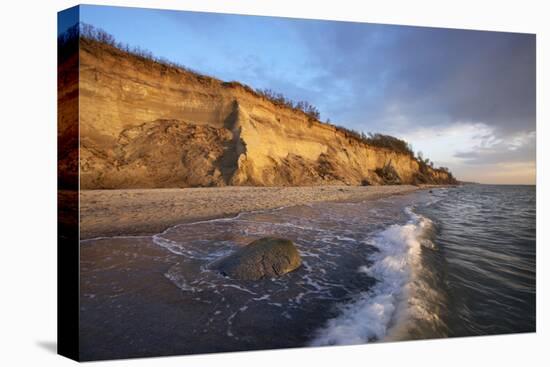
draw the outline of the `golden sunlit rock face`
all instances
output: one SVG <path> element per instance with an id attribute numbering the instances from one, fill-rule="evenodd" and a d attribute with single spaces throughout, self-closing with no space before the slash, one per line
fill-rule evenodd
<path id="1" fill-rule="evenodd" d="M 276 186 L 281 185 L 328 185 L 333 184 L 374 185 L 391 183 L 380 172 L 391 166 L 398 176 L 397 183 L 451 183 L 453 179 L 447 172 L 425 167 L 421 170 L 419 163 L 409 155 L 382 148 L 367 145 L 333 126 L 316 121 L 299 111 L 275 104 L 238 83 L 225 83 L 216 79 L 169 67 L 125 53 L 110 46 L 81 38 L 79 57 L 80 184 L 82 189 L 186 187 L 238 185 Z"/>

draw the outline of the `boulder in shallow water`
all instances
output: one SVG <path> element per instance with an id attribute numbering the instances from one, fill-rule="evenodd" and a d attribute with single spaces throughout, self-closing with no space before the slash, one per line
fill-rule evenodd
<path id="1" fill-rule="evenodd" d="M 280 276 L 296 269 L 301 265 L 301 258 L 299 253 L 293 242 L 287 239 L 276 238 L 272 237 L 266 237 L 254 241 L 225 258 L 216 263 L 215 267 L 224 275 L 235 279 L 248 280 L 256 280 L 268 277 L 275 277 Z"/>

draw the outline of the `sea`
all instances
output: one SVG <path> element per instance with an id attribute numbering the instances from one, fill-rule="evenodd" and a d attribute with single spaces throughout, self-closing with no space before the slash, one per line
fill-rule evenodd
<path id="1" fill-rule="evenodd" d="M 81 241 L 81 351 L 83 360 L 318 346 L 359 344 L 409 340 L 535 332 L 536 325 L 536 186 L 518 186 L 469 184 L 455 187 L 437 188 L 362 202 L 319 203 L 244 213 L 234 217 L 177 225 L 153 236 L 101 238 Z M 256 281 L 233 280 L 220 274 L 211 264 L 255 239 L 267 236 L 289 238 L 295 243 L 302 257 L 302 267 L 281 277 Z"/>

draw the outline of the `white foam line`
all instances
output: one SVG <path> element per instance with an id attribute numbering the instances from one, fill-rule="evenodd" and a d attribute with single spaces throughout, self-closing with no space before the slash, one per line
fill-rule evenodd
<path id="1" fill-rule="evenodd" d="M 229 287 L 237 289 L 241 291 L 249 293 L 253 295 L 254 295 L 258 294 L 245 288 L 234 284 L 220 284 L 224 287 Z"/>
<path id="2" fill-rule="evenodd" d="M 272 226 L 278 226 L 295 228 L 305 230 L 326 232 L 326 230 L 320 229 L 319 228 L 307 227 L 296 225 L 292 223 L 284 223 L 266 222 L 256 221 L 245 219 L 235 219 L 235 221 L 250 223 L 259 224 L 264 224 Z"/>
<path id="3" fill-rule="evenodd" d="M 260 297 L 254 298 L 251 299 L 255 301 L 269 300 L 271 296 L 267 294 Z"/>
<path id="4" fill-rule="evenodd" d="M 134 235 L 136 236 L 130 235 L 118 235 L 114 236 L 102 236 L 80 240 L 81 244 L 94 241 L 112 239 L 147 239 L 153 237 L 153 235 Z"/>
<path id="5" fill-rule="evenodd" d="M 224 221 L 230 221 L 238 219 L 241 216 L 247 214 L 252 214 L 261 213 L 269 211 L 278 211 L 294 205 L 284 206 L 276 208 L 251 211 L 239 212 L 236 216 L 211 219 L 197 221 L 193 222 L 189 222 L 181 223 L 168 227 L 163 231 L 155 234 L 147 235 L 125 235 L 105 236 L 101 236 L 90 238 L 80 240 L 80 243 L 90 242 L 99 240 L 112 239 L 129 239 L 150 238 L 168 233 L 171 230 L 179 227 L 204 223 Z"/>

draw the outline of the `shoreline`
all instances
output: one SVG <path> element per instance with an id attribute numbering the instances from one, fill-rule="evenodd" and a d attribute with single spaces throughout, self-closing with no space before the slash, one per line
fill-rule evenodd
<path id="1" fill-rule="evenodd" d="M 80 240 L 102 237 L 124 236 L 145 236 L 159 233 L 174 225 L 193 222 L 231 217 L 243 212 L 272 209 L 289 206 L 301 205 L 319 202 L 348 202 L 374 200 L 387 196 L 407 194 L 418 190 L 445 187 L 450 185 L 424 185 L 420 186 L 404 185 L 389 185 L 385 186 L 326 186 L 272 187 L 231 186 L 211 188 L 130 189 L 116 190 L 80 190 Z"/>

